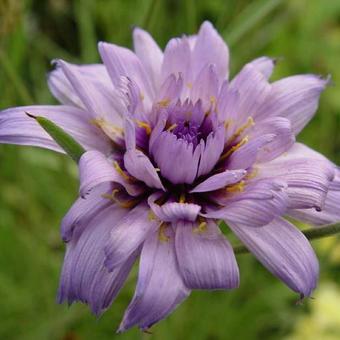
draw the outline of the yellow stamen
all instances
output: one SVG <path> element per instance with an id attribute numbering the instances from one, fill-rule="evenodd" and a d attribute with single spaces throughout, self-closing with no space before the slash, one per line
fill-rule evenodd
<path id="1" fill-rule="evenodd" d="M 92 124 L 101 129 L 108 135 L 111 137 L 122 137 L 124 132 L 125 131 L 121 128 L 109 122 L 105 119 L 101 117 L 99 117 L 90 120 L 90 124 Z"/>
<path id="2" fill-rule="evenodd" d="M 256 177 L 258 173 L 258 169 L 257 168 L 253 168 L 252 171 L 248 172 L 246 176 L 244 178 L 248 180 L 252 179 Z"/>
<path id="3" fill-rule="evenodd" d="M 248 117 L 247 122 L 239 128 L 236 131 L 233 135 L 229 138 L 228 143 L 230 143 L 238 137 L 247 129 L 255 125 L 255 123 L 252 117 Z"/>
<path id="4" fill-rule="evenodd" d="M 224 124 L 224 125 L 226 129 L 230 127 L 232 125 L 233 121 L 232 119 L 228 119 L 230 120 L 226 120 Z"/>
<path id="5" fill-rule="evenodd" d="M 117 199 L 116 194 L 119 193 L 119 189 L 114 189 L 111 194 L 102 194 L 101 196 L 106 199 L 112 200 L 113 202 L 117 204 L 122 208 L 124 208 L 129 209 L 135 206 L 138 202 L 138 200 L 134 199 L 124 201 Z"/>
<path id="6" fill-rule="evenodd" d="M 95 125 L 97 127 L 101 128 L 101 127 L 105 121 L 103 118 L 95 118 L 90 120 L 90 124 Z"/>
<path id="7" fill-rule="evenodd" d="M 158 104 L 159 106 L 165 108 L 169 105 L 171 100 L 169 98 L 165 98 L 161 100 L 158 102 Z"/>
<path id="8" fill-rule="evenodd" d="M 141 92 L 140 93 L 140 99 L 142 102 L 145 98 L 144 94 Z"/>
<path id="9" fill-rule="evenodd" d="M 217 100 L 215 96 L 211 95 L 209 99 L 211 100 L 209 101 L 213 104 L 216 104 Z"/>
<path id="10" fill-rule="evenodd" d="M 177 124 L 175 123 L 171 125 L 167 130 L 169 132 L 170 132 L 176 128 L 177 126 Z"/>
<path id="11" fill-rule="evenodd" d="M 102 197 L 107 199 L 116 200 L 115 196 L 119 191 L 119 189 L 114 189 L 111 194 L 107 194 L 107 193 L 101 195 Z"/>
<path id="12" fill-rule="evenodd" d="M 113 164 L 116 171 L 126 180 L 131 180 L 131 177 L 124 172 L 120 166 L 117 161 L 114 161 L 114 164 Z"/>
<path id="13" fill-rule="evenodd" d="M 220 161 L 225 159 L 231 155 L 234 152 L 249 141 L 249 137 L 247 136 L 246 135 L 240 142 L 234 146 L 233 146 L 225 153 L 220 157 Z"/>
<path id="14" fill-rule="evenodd" d="M 198 226 L 194 228 L 193 229 L 193 233 L 198 234 L 199 234 L 203 233 L 207 231 L 207 222 L 203 221 L 201 222 L 200 222 Z"/>
<path id="15" fill-rule="evenodd" d="M 100 118 L 95 118 L 90 120 L 90 123 L 100 128 L 106 127 L 114 131 L 121 133 L 123 133 L 123 129 L 109 122 L 103 118 L 99 117 Z"/>
<path id="16" fill-rule="evenodd" d="M 154 214 L 152 210 L 150 210 L 148 214 L 148 220 L 151 221 L 156 220 L 157 219 L 155 214 Z"/>
<path id="17" fill-rule="evenodd" d="M 210 99 L 210 101 L 212 108 L 213 111 L 217 111 L 217 100 L 215 96 L 211 95 L 209 99 Z"/>
<path id="18" fill-rule="evenodd" d="M 185 194 L 183 193 L 182 192 L 179 199 L 179 203 L 185 203 Z"/>
<path id="19" fill-rule="evenodd" d="M 227 187 L 226 190 L 228 192 L 234 193 L 235 192 L 243 192 L 244 190 L 245 182 L 246 181 L 242 180 L 241 181 L 233 185 Z"/>
<path id="20" fill-rule="evenodd" d="M 191 82 L 189 82 L 185 85 L 190 89 L 192 89 L 193 85 Z"/>
<path id="21" fill-rule="evenodd" d="M 135 121 L 140 128 L 144 128 L 146 132 L 147 135 L 150 135 L 152 130 L 151 129 L 150 125 L 147 123 L 139 120 L 135 120 Z"/>
<path id="22" fill-rule="evenodd" d="M 166 233 L 165 232 L 168 227 L 166 223 L 162 223 L 159 228 L 158 233 L 158 235 L 159 241 L 164 242 L 168 242 L 170 239 L 170 237 L 166 235 Z"/>
<path id="23" fill-rule="evenodd" d="M 160 172 L 161 171 L 160 168 L 155 168 L 156 173 L 157 172 Z"/>

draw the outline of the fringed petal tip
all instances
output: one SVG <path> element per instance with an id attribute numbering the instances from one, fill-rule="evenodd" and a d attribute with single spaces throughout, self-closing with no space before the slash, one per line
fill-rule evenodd
<path id="1" fill-rule="evenodd" d="M 55 58 L 51 60 L 50 63 L 51 66 L 56 67 L 58 63 L 58 61 L 61 59 Z"/>
<path id="2" fill-rule="evenodd" d="M 335 86 L 335 84 L 332 78 L 332 76 L 333 75 L 329 74 L 326 76 L 321 76 L 319 77 L 325 81 L 325 86 Z"/>
<path id="3" fill-rule="evenodd" d="M 254 59 L 249 63 L 256 68 L 266 79 L 269 79 L 273 72 L 274 68 L 276 65 L 279 59 L 265 56 Z"/>
<path id="4" fill-rule="evenodd" d="M 68 62 L 67 62 L 62 59 L 58 58 L 53 58 L 55 59 L 52 59 L 50 63 L 53 68 L 54 66 L 54 69 L 61 68 L 64 66 L 68 64 Z"/>

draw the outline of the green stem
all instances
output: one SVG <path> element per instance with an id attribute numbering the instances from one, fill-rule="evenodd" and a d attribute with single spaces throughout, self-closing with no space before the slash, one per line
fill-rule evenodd
<path id="1" fill-rule="evenodd" d="M 338 233 L 340 233 L 340 224 L 333 224 L 335 225 L 331 225 L 324 227 L 312 229 L 308 229 L 301 232 L 306 236 L 306 238 L 310 240 L 317 239 L 334 235 Z M 249 251 L 245 246 L 241 245 L 238 245 L 233 247 L 235 255 L 236 254 L 242 254 L 249 253 Z"/>

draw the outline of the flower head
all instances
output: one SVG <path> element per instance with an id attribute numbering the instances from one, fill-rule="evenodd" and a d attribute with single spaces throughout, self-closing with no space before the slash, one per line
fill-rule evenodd
<path id="1" fill-rule="evenodd" d="M 222 219 L 252 253 L 275 275 L 301 296 L 309 296 L 316 286 L 318 277 L 318 261 L 308 241 L 302 233 L 282 216 L 289 216 L 318 225 L 340 221 L 338 205 L 340 177 L 338 169 L 322 155 L 295 141 L 295 137 L 309 121 L 316 111 L 320 94 L 327 85 L 327 80 L 313 75 L 292 76 L 272 83 L 268 81 L 274 67 L 274 60 L 264 57 L 248 62 L 232 80 L 228 80 L 229 53 L 227 46 L 209 22 L 204 22 L 196 36 L 170 39 L 163 53 L 148 33 L 138 28 L 133 31 L 134 51 L 106 43 L 99 43 L 99 51 L 104 64 L 79 66 L 55 59 L 56 69 L 50 73 L 48 80 L 51 91 L 62 105 L 21 107 L 4 110 L 0 116 L 0 141 L 4 143 L 28 144 L 62 151 L 54 141 L 32 120 L 25 115 L 25 111 L 47 117 L 72 135 L 87 150 L 79 160 L 80 196 L 62 221 L 62 238 L 67 244 L 58 297 L 59 301 L 81 301 L 89 304 L 94 313 L 100 314 L 110 306 L 124 283 L 136 259 L 140 257 L 138 281 L 135 294 L 125 314 L 119 330 L 123 331 L 135 325 L 146 329 L 166 316 L 195 289 L 233 289 L 239 286 L 239 272 L 233 249 L 218 227 Z"/>

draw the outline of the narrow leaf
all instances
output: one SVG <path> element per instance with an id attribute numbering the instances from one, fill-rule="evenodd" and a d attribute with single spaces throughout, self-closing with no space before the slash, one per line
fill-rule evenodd
<path id="1" fill-rule="evenodd" d="M 80 158 L 85 151 L 85 149 L 75 140 L 61 128 L 51 121 L 44 117 L 39 116 L 35 116 L 26 111 L 26 113 L 29 117 L 35 119 L 40 125 L 53 139 L 57 143 L 74 161 L 78 163 Z"/>
<path id="2" fill-rule="evenodd" d="M 270 15 L 276 8 L 282 4 L 282 0 L 256 0 L 248 5 L 243 12 L 238 15 L 232 24 L 230 24 L 228 28 L 223 35 L 228 43 L 229 46 L 233 46 L 237 44 L 238 40 L 239 42 L 243 36 L 252 31 L 257 24 L 266 17 Z"/>

